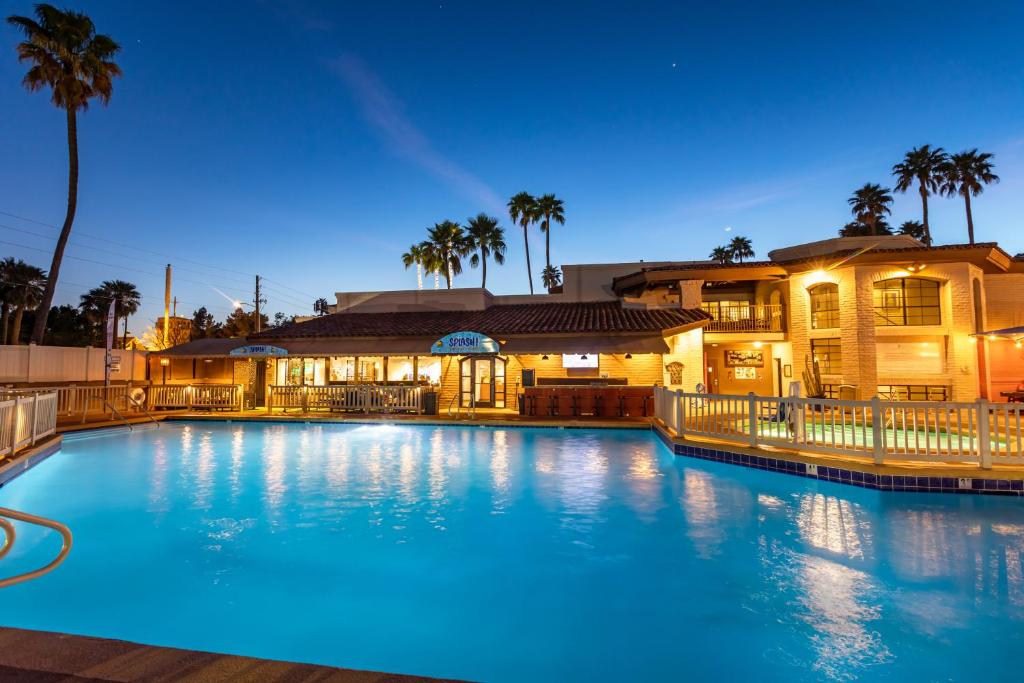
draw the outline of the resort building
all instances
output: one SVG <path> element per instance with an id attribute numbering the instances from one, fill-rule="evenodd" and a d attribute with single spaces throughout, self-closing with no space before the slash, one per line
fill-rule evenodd
<path id="1" fill-rule="evenodd" d="M 1024 308 L 1016 297 L 1024 290 L 1024 264 L 992 243 L 927 247 L 905 235 L 832 239 L 771 251 L 765 261 L 726 264 L 705 261 L 651 262 L 563 266 L 564 285 L 548 294 L 497 296 L 482 288 L 338 293 L 329 313 L 241 339 L 200 339 L 151 356 L 150 375 L 154 384 L 227 383 L 244 385 L 249 405 L 265 407 L 273 387 L 388 385 L 431 387 L 440 411 L 452 406 L 536 411 L 522 402 L 539 388 L 557 386 L 667 387 L 693 391 L 701 384 L 709 393 L 786 395 L 793 381 L 820 377 L 820 393 L 834 398 L 971 401 L 981 397 L 1003 401 L 1024 379 L 1024 362 L 1014 326 L 1024 325 Z M 617 411 L 644 415 L 646 404 L 628 408 L 619 397 Z"/>

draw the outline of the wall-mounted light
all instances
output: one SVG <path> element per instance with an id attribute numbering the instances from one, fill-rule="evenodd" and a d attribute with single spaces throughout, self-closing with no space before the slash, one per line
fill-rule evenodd
<path id="1" fill-rule="evenodd" d="M 988 340 L 991 341 L 995 341 L 997 337 L 993 334 L 989 334 L 988 336 Z"/>
<path id="2" fill-rule="evenodd" d="M 170 364 L 170 359 L 166 358 L 161 358 L 159 362 L 161 366 L 169 366 Z"/>
<path id="3" fill-rule="evenodd" d="M 1022 341 L 1018 340 L 1015 343 L 1015 347 L 1019 349 L 1020 348 L 1022 348 Z"/>
<path id="4" fill-rule="evenodd" d="M 973 336 L 970 336 L 969 338 L 969 342 L 972 343 L 977 343 L 977 338 Z"/>
<path id="5" fill-rule="evenodd" d="M 754 348 L 762 348 L 763 344 L 763 342 L 759 341 L 755 341 L 753 344 Z"/>

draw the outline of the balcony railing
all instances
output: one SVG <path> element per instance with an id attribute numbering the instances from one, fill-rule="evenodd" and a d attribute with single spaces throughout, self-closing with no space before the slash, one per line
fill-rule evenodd
<path id="1" fill-rule="evenodd" d="M 726 304 L 715 302 L 705 302 L 701 307 L 712 316 L 712 320 L 704 329 L 708 332 L 784 332 L 783 309 L 782 304 Z"/>

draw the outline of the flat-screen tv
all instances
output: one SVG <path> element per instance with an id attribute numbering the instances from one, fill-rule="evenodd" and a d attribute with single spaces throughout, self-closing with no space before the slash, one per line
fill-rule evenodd
<path id="1" fill-rule="evenodd" d="M 562 354 L 562 364 L 563 368 L 598 368 L 598 354 Z"/>

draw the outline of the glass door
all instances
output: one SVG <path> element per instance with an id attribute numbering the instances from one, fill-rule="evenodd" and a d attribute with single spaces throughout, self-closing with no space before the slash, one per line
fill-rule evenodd
<path id="1" fill-rule="evenodd" d="M 506 404 L 505 381 L 505 360 L 499 357 L 490 356 L 486 357 L 466 357 L 461 360 L 460 371 L 460 406 L 465 407 L 489 407 L 504 408 Z"/>
<path id="2" fill-rule="evenodd" d="M 493 380 L 494 358 L 486 358 L 474 360 L 474 379 L 475 405 L 479 407 L 493 407 L 494 382 Z"/>

